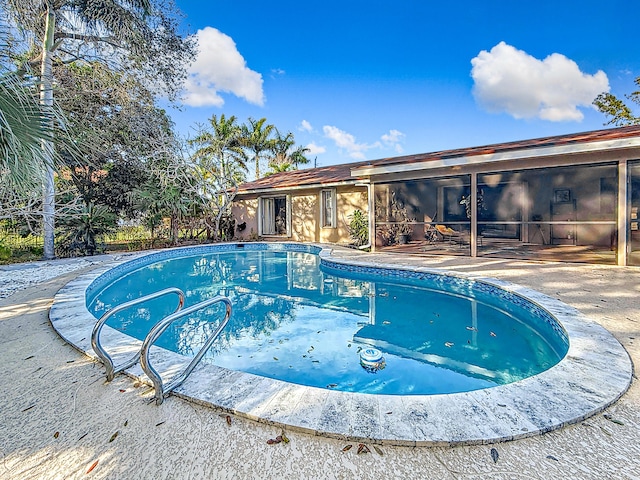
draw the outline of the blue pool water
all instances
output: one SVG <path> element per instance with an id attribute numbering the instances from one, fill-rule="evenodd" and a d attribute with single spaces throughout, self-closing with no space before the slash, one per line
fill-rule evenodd
<path id="1" fill-rule="evenodd" d="M 204 360 L 220 366 L 294 383 L 346 391 L 385 394 L 439 394 L 474 390 L 517 381 L 550 368 L 566 354 L 568 343 L 559 326 L 529 303 L 520 299 L 509 301 L 513 295 L 495 295 L 496 288 L 465 280 L 449 281 L 445 276 L 433 275 L 426 279 L 407 276 L 381 277 L 362 270 L 333 266 L 323 267 L 317 254 L 297 251 L 234 249 L 165 259 L 124 272 L 112 281 L 103 281 L 89 291 L 87 302 L 90 311 L 97 317 L 118 304 L 175 285 L 186 293 L 186 307 L 219 294 L 228 296 L 234 305 L 231 320 Z M 157 342 L 159 346 L 186 355 L 195 355 L 223 314 L 219 305 L 190 316 L 170 327 Z M 142 341 L 154 322 L 174 311 L 176 297 L 165 297 L 109 319 L 109 325 Z M 372 366 L 361 363 L 363 352 L 372 348 L 380 352 L 384 360 Z"/>

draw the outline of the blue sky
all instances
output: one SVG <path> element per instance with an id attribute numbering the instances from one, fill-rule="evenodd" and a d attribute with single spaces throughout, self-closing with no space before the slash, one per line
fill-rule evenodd
<path id="1" fill-rule="evenodd" d="M 187 135 L 213 115 L 235 115 L 241 121 L 265 117 L 282 132 L 292 131 L 298 144 L 308 146 L 318 166 L 584 131 L 602 128 L 606 118 L 589 105 L 600 91 L 609 91 L 620 96 L 633 90 L 633 79 L 640 75 L 640 50 L 635 26 L 640 7 L 634 0 L 585 1 L 427 1 L 325 0 L 321 2 L 236 0 L 222 1 L 175 0 L 185 16 L 184 30 L 199 36 L 200 56 L 192 67 L 181 110 L 169 112 L 181 132 Z"/>

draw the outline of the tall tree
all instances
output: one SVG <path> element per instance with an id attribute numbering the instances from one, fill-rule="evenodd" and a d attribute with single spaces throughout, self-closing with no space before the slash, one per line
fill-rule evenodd
<path id="1" fill-rule="evenodd" d="M 189 144 L 197 148 L 192 155 L 193 159 L 203 162 L 202 165 L 210 170 L 224 170 L 228 172 L 235 172 L 237 182 L 244 181 L 244 173 L 247 169 L 246 162 L 246 155 L 243 149 L 243 134 L 242 127 L 236 123 L 236 116 L 225 117 L 224 113 L 219 118 L 214 114 L 209 120 L 209 127 L 203 127 L 193 139 L 189 140 Z"/>
<path id="2" fill-rule="evenodd" d="M 69 132 L 76 140 L 82 155 L 70 155 L 66 148 L 57 147 L 63 161 L 60 166 L 60 175 L 57 181 L 57 202 L 58 232 L 62 234 L 55 249 L 64 255 L 75 254 L 94 254 L 97 244 L 96 237 L 108 231 L 106 227 L 115 225 L 116 217 L 134 218 L 140 216 L 137 207 L 148 205 L 133 194 L 144 185 L 149 194 L 157 193 L 146 182 L 148 178 L 159 183 L 164 177 L 154 174 L 156 164 L 175 155 L 176 145 L 171 122 L 164 111 L 156 107 L 153 93 L 136 77 L 126 72 L 115 71 L 100 62 L 73 62 L 67 65 L 57 61 L 53 63 L 57 87 L 57 101 L 67 113 L 67 126 Z M 170 207 L 181 206 L 180 191 L 169 184 L 165 190 L 158 185 L 157 191 L 169 198 L 165 204 Z M 167 208 L 162 212 L 172 219 L 172 233 L 177 242 L 177 224 L 183 212 L 178 209 Z M 72 194 L 60 195 L 61 186 L 66 187 Z M 154 215 L 150 215 L 151 223 L 157 222 Z M 170 192 L 179 192 L 172 196 Z"/>
<path id="3" fill-rule="evenodd" d="M 232 203 L 238 190 L 238 186 L 246 177 L 246 156 L 243 146 L 243 128 L 237 124 L 235 115 L 227 118 L 222 114 L 219 119 L 214 115 L 209 120 L 210 127 L 200 131 L 196 137 L 189 142 L 196 149 L 192 155 L 193 166 L 191 171 L 194 178 L 206 212 L 210 213 L 214 220 L 213 230 L 215 239 L 218 240 L 221 234 L 221 223 L 224 218 L 229 216 Z"/>
<path id="4" fill-rule="evenodd" d="M 1 218 L 11 218 L 22 217 L 30 226 L 34 224 L 32 216 L 36 210 L 41 210 L 41 189 L 47 169 L 51 164 L 55 154 L 51 141 L 54 137 L 54 131 L 50 122 L 42 122 L 44 112 L 38 100 L 38 82 L 28 67 L 21 70 L 16 68 L 16 58 L 13 46 L 15 42 L 3 14 L 0 14 L 0 212 Z M 60 132 L 65 135 L 64 127 L 65 119 L 56 104 L 47 113 L 55 120 Z"/>
<path id="5" fill-rule="evenodd" d="M 152 230 L 152 236 L 155 227 L 161 224 L 163 219 L 167 217 L 170 219 L 170 232 L 172 243 L 177 245 L 179 229 L 187 218 L 192 217 L 199 207 L 199 198 L 194 194 L 195 188 L 195 182 L 190 173 L 184 142 L 174 137 L 174 142 L 167 142 L 167 146 L 160 150 L 160 154 L 148 159 L 145 163 L 145 174 L 147 179 L 139 188 L 135 189 L 132 196 L 139 207 L 144 221 Z"/>
<path id="6" fill-rule="evenodd" d="M 38 101 L 33 95 L 34 83 L 25 81 L 24 77 L 16 72 L 5 69 L 4 64 L 0 64 L 1 71 L 0 76 L 0 173 L 3 185 L 14 190 L 31 191 L 36 185 L 40 185 L 49 162 L 53 155 L 53 151 L 43 151 L 41 144 L 43 140 L 49 140 L 53 138 L 53 132 L 49 125 L 42 122 L 42 112 Z"/>
<path id="7" fill-rule="evenodd" d="M 255 179 L 260 178 L 260 162 L 267 157 L 268 152 L 272 150 L 274 143 L 272 136 L 275 129 L 274 125 L 266 124 L 266 118 L 262 118 L 258 120 L 249 117 L 249 125 L 243 125 L 243 140 L 245 148 L 252 153 L 255 164 Z"/>
<path id="8" fill-rule="evenodd" d="M 613 124 L 617 126 L 636 125 L 640 124 L 640 116 L 634 114 L 633 110 L 625 102 L 614 95 L 609 93 L 602 93 L 596 97 L 593 103 L 599 111 L 609 118 L 605 125 Z M 640 106 L 640 77 L 637 77 L 634 82 L 638 90 L 624 96 L 632 102 Z"/>
<path id="9" fill-rule="evenodd" d="M 40 103 L 48 110 L 53 104 L 53 57 L 66 61 L 83 59 L 99 59 L 109 64 L 116 64 L 121 68 L 129 68 L 156 85 L 166 93 L 170 99 L 174 98 L 186 74 L 186 64 L 192 60 L 195 54 L 194 40 L 181 38 L 177 31 L 176 10 L 171 2 L 162 0 L 0 0 L 0 5 L 21 30 L 30 33 L 39 46 L 30 60 L 34 64 L 40 64 Z M 50 165 L 45 179 L 43 217 L 45 237 L 44 258 L 54 258 L 54 203 L 55 197 L 53 169 Z M 45 152 L 52 151 L 50 142 L 44 141 Z"/>
<path id="10" fill-rule="evenodd" d="M 63 170 L 70 172 L 70 176 L 86 205 L 92 203 L 105 205 L 115 214 L 133 214 L 129 193 L 141 184 L 146 176 L 146 164 L 155 158 L 175 151 L 172 125 L 165 111 L 157 108 L 153 94 L 134 77 L 125 72 L 117 72 L 98 62 L 84 63 L 76 62 L 66 65 L 56 61 L 54 68 L 58 86 L 57 101 L 67 113 L 68 130 L 80 146 L 81 157 L 71 155 L 64 149 L 59 149 L 64 160 Z"/>
<path id="11" fill-rule="evenodd" d="M 295 142 L 293 133 L 289 131 L 286 135 L 282 135 L 276 128 L 276 132 L 271 151 L 274 154 L 269 163 L 271 173 L 275 173 L 298 169 L 298 165 L 310 163 L 305 154 L 310 150 L 302 146 L 295 146 Z"/>

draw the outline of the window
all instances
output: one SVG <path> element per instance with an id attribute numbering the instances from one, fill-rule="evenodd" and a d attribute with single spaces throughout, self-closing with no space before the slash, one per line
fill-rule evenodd
<path id="1" fill-rule="evenodd" d="M 334 188 L 329 190 L 321 190 L 321 227 L 326 228 L 336 228 L 336 192 Z"/>
<path id="2" fill-rule="evenodd" d="M 290 202 L 287 196 L 279 197 L 261 197 L 259 205 L 260 211 L 260 228 L 259 235 L 275 235 L 290 236 Z"/>

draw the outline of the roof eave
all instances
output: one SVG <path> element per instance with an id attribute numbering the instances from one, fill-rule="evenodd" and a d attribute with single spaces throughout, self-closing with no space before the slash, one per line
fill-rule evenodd
<path id="1" fill-rule="evenodd" d="M 322 183 L 317 182 L 312 184 L 285 186 L 275 186 L 239 191 L 236 196 L 244 195 L 269 194 L 276 192 L 298 191 L 303 190 L 309 190 L 321 188 L 333 188 L 343 186 L 361 186 L 356 184 L 358 184 L 369 181 L 358 178 L 354 178 L 353 180 L 349 180 L 336 182 Z"/>
<path id="2" fill-rule="evenodd" d="M 486 153 L 480 153 L 476 155 L 464 155 L 441 159 L 431 159 L 413 163 L 373 166 L 372 165 L 353 168 L 351 172 L 352 176 L 370 176 L 394 173 L 404 173 L 414 171 L 484 164 L 490 164 L 523 159 L 542 158 L 563 155 L 574 155 L 608 151 L 623 150 L 635 148 L 640 148 L 640 137 L 630 137 L 618 139 L 542 147 L 532 147 L 502 152 Z"/>

